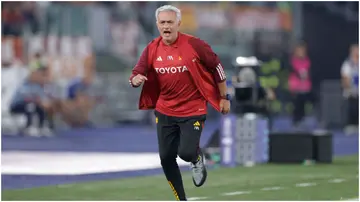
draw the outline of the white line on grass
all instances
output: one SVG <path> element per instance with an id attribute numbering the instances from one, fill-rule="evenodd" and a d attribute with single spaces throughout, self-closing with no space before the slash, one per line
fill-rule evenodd
<path id="1" fill-rule="evenodd" d="M 250 191 L 236 191 L 234 192 L 223 193 L 220 195 L 227 196 L 240 195 L 245 194 L 249 194 L 252 192 Z"/>
<path id="2" fill-rule="evenodd" d="M 253 192 L 251 191 L 235 191 L 233 192 L 229 192 L 219 194 L 222 196 L 231 196 L 247 194 L 251 194 Z M 276 186 L 274 187 L 266 187 L 259 190 L 264 191 L 271 191 L 282 190 L 286 188 L 287 187 L 282 187 Z M 297 187 L 304 187 L 317 186 L 317 184 L 313 182 L 310 182 L 306 183 L 298 183 L 294 185 Z M 328 183 L 341 183 L 347 180 L 341 178 L 337 178 L 335 179 L 328 180 Z M 191 201 L 198 200 L 210 199 L 212 197 L 191 197 L 187 199 Z M 358 198 L 355 198 L 351 199 L 346 199 L 346 201 L 359 201 L 359 199 Z"/>
<path id="3" fill-rule="evenodd" d="M 315 183 L 309 182 L 311 183 L 300 183 L 294 185 L 297 187 L 308 187 L 318 185 Z"/>
<path id="4" fill-rule="evenodd" d="M 246 194 L 250 194 L 253 192 L 249 191 L 235 191 L 233 192 L 228 192 L 220 194 L 222 196 L 230 196 Z M 273 187 L 266 187 L 259 190 L 263 191 L 272 191 L 285 189 L 287 187 L 280 187 L 277 186 Z M 310 182 L 306 183 L 298 183 L 294 185 L 297 187 L 304 187 L 317 186 L 317 184 L 313 182 Z M 337 178 L 335 179 L 329 180 L 327 181 L 330 183 L 341 183 L 347 180 L 339 178 Z M 357 199 L 350 199 L 351 201 L 355 200 L 359 200 Z"/>
<path id="5" fill-rule="evenodd" d="M 339 179 L 332 179 L 327 182 L 331 183 L 340 183 L 345 181 L 345 179 L 337 178 Z"/>
<path id="6" fill-rule="evenodd" d="M 191 198 L 187 198 L 187 200 L 191 201 L 198 200 L 208 199 L 208 197 L 189 197 Z"/>
<path id="7" fill-rule="evenodd" d="M 280 190 L 285 189 L 282 187 L 267 187 L 260 189 L 263 191 L 267 191 Z"/>

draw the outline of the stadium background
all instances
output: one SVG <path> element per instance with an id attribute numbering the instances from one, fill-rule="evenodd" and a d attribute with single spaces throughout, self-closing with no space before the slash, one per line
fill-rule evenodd
<path id="1" fill-rule="evenodd" d="M 95 70 L 93 82 L 94 86 L 94 93 L 98 99 L 91 112 L 90 120 L 95 127 L 70 129 L 59 118 L 57 122 L 57 132 L 55 136 L 46 138 L 20 137 L 6 132 L 20 118 L 9 115 L 8 108 L 10 98 L 5 94 L 21 81 L 18 77 L 6 78 L 6 82 L 2 82 L 2 164 L 2 184 L 3 188 L 19 188 L 79 181 L 73 175 L 98 174 L 94 179 L 104 179 L 125 176 L 124 171 L 136 171 L 140 169 L 155 169 L 148 172 L 158 173 L 156 140 L 152 112 L 137 110 L 139 89 L 130 88 L 128 84 L 128 76 L 142 50 L 148 42 L 158 35 L 155 23 L 154 10 L 167 2 L 6 2 L 2 2 L 2 62 L 8 62 L 26 72 L 34 54 L 40 50 L 45 54 L 53 73 L 53 81 L 65 86 L 72 77 L 78 76 L 79 69 L 85 68 L 87 61 L 91 61 Z M 313 84 L 312 98 L 307 104 L 304 128 L 311 130 L 317 128 L 330 128 L 335 132 L 334 154 L 358 154 L 358 135 L 347 137 L 342 132 L 346 118 L 340 85 L 340 66 L 347 56 L 350 44 L 358 42 L 358 3 L 336 2 L 330 3 L 272 2 L 172 2 L 182 10 L 182 23 L 181 30 L 199 37 L 208 42 L 220 57 L 229 79 L 233 74 L 235 58 L 239 56 L 256 56 L 263 60 L 263 68 L 262 86 L 275 88 L 277 99 L 270 104 L 275 117 L 274 130 L 282 131 L 291 130 L 291 123 L 290 119 L 292 108 L 290 93 L 287 89 L 287 80 L 289 72 L 288 58 L 294 45 L 299 41 L 307 42 L 309 55 L 312 63 L 311 72 Z M 202 142 L 203 147 L 219 125 L 219 115 L 212 110 L 209 115 Z M 70 159 L 80 162 L 65 168 L 61 165 Z M 95 162 L 105 165 L 96 167 L 88 162 L 95 159 L 102 159 Z M 101 173 L 118 172 L 111 177 L 101 177 Z M 6 14 L 10 7 L 15 8 L 17 14 Z M 117 162 L 122 165 L 110 166 L 109 161 Z M 130 164 L 125 169 L 123 164 Z"/>

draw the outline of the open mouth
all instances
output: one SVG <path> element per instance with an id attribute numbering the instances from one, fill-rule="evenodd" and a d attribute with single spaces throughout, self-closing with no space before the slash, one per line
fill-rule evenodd
<path id="1" fill-rule="evenodd" d="M 168 36 L 172 33 L 169 31 L 164 31 L 163 34 L 164 32 L 164 36 Z"/>

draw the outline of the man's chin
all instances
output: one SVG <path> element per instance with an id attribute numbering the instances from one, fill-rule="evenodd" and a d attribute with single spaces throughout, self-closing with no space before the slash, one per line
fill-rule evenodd
<path id="1" fill-rule="evenodd" d="M 169 40 L 173 37 L 170 35 L 162 35 L 162 38 L 166 40 Z"/>
<path id="2" fill-rule="evenodd" d="M 175 37 L 169 36 L 164 36 L 162 37 L 163 39 L 166 43 L 171 43 L 175 41 L 174 38 Z"/>

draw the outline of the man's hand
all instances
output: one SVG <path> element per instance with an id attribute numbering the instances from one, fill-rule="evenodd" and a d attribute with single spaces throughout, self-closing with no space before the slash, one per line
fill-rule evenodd
<path id="1" fill-rule="evenodd" d="M 222 114 L 228 114 L 230 111 L 230 101 L 225 99 L 221 99 L 220 102 L 220 110 Z"/>
<path id="2" fill-rule="evenodd" d="M 139 74 L 132 78 L 132 81 L 131 81 L 134 86 L 140 86 L 143 82 L 147 80 L 147 77 L 143 75 Z"/>

